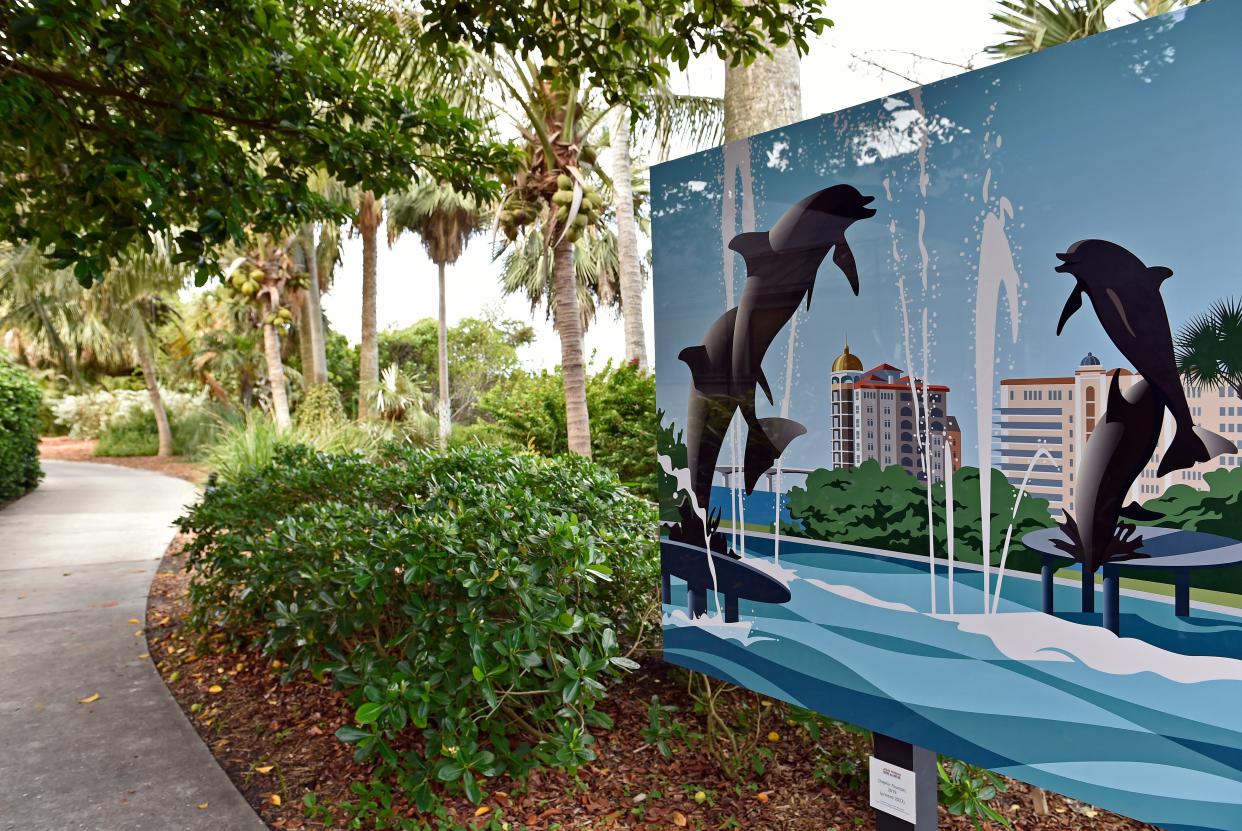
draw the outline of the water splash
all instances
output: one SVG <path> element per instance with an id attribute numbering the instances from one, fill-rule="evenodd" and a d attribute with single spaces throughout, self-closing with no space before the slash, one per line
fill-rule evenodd
<path id="1" fill-rule="evenodd" d="M 992 442 L 991 419 L 994 395 L 998 305 L 1003 287 L 1010 321 L 1012 342 L 1017 342 L 1019 329 L 1019 294 L 1020 281 L 1005 227 L 1006 220 L 1013 218 L 1013 206 L 1006 197 L 1000 196 L 996 210 L 988 209 L 983 221 L 979 257 L 975 317 L 976 421 L 980 475 L 980 500 L 983 566 L 983 593 L 986 611 L 987 599 L 990 595 L 991 545 L 991 506 Z M 984 204 L 989 204 L 992 171 L 989 167 L 984 178 L 982 193 Z"/>
<path id="2" fill-rule="evenodd" d="M 1042 456 L 1060 469 L 1049 451 L 1041 447 L 1034 454 L 1025 472 L 1015 500 L 1003 547 L 1001 560 L 999 565 L 994 596 L 992 601 L 991 610 L 993 614 L 997 611 L 998 604 L 1001 597 L 1002 585 L 1016 517 L 1027 488 L 1029 478 L 1037 462 Z"/>
<path id="3" fill-rule="evenodd" d="M 699 505 L 690 480 L 690 472 L 688 468 L 674 468 L 671 457 L 667 455 L 660 455 L 657 460 L 663 471 L 667 474 L 674 477 L 677 487 L 674 492 L 685 491 L 690 501 L 691 508 L 702 523 L 704 531 L 706 547 L 705 554 L 709 572 L 712 580 L 713 595 L 715 599 L 717 615 L 721 614 L 717 577 L 711 552 L 711 546 L 713 534 L 709 529 L 706 510 Z"/>
<path id="4" fill-rule="evenodd" d="M 790 324 L 790 332 L 787 346 L 785 375 L 780 412 L 782 418 L 789 419 L 793 375 L 794 357 L 795 355 L 799 312 L 796 308 Z M 774 560 L 779 565 L 780 547 L 780 526 L 782 510 L 783 486 L 783 459 L 779 455 L 776 460 L 775 489 L 774 497 L 775 505 L 774 532 Z"/>
<path id="5" fill-rule="evenodd" d="M 951 438 L 946 435 L 945 440 L 946 496 L 946 532 L 948 575 L 948 592 L 949 614 L 955 614 L 955 588 L 954 575 L 955 553 L 954 499 L 953 488 L 954 472 L 952 468 L 953 449 Z"/>

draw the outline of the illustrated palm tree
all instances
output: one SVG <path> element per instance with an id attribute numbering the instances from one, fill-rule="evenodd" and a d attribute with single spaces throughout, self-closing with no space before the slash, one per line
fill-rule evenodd
<path id="1" fill-rule="evenodd" d="M 1229 386 L 1235 395 L 1242 399 L 1242 298 L 1227 298 L 1215 302 L 1208 311 L 1186 324 L 1178 333 L 1175 346 L 1179 371 L 1188 382 L 1203 386 Z"/>
<path id="2" fill-rule="evenodd" d="M 393 244 L 402 232 L 412 232 L 418 235 L 430 259 L 436 264 L 438 273 L 438 396 L 437 408 L 439 448 L 446 448 L 451 428 L 451 403 L 449 387 L 446 303 L 446 266 L 456 263 L 471 236 L 487 224 L 489 216 L 473 197 L 460 193 L 449 186 L 427 183 L 387 198 L 387 225 L 389 246 Z"/>

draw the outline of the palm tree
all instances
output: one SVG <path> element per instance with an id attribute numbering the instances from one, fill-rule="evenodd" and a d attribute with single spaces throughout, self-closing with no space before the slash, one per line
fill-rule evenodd
<path id="1" fill-rule="evenodd" d="M 315 225 L 308 222 L 300 228 L 297 245 L 298 261 L 307 274 L 307 288 L 299 322 L 300 338 L 304 342 L 303 357 L 303 373 L 309 386 L 327 382 L 326 345 L 321 298 L 321 286 L 318 250 Z"/>
<path id="2" fill-rule="evenodd" d="M 1242 298 L 1227 298 L 1215 302 L 1207 312 L 1192 320 L 1179 331 L 1176 341 L 1176 353 L 1179 371 L 1188 382 L 1204 386 L 1230 386 L 1237 397 L 1242 398 Z"/>
<path id="3" fill-rule="evenodd" d="M 595 235 L 579 237 L 573 244 L 572 262 L 575 270 L 575 290 L 581 328 L 585 333 L 596 316 L 599 306 L 616 307 L 621 303 L 620 264 L 617 235 L 605 228 Z M 533 310 L 546 305 L 549 316 L 555 320 L 558 301 L 555 288 L 554 256 L 550 254 L 539 229 L 532 229 L 519 244 L 509 248 L 505 256 L 501 279 L 502 288 L 506 294 L 524 294 L 530 303 Z M 646 280 L 646 267 L 640 263 L 640 280 Z"/>
<path id="4" fill-rule="evenodd" d="M 359 195 L 353 227 L 361 237 L 363 250 L 362 265 L 362 319 L 360 341 L 359 372 L 359 418 L 365 420 L 373 417 L 374 412 L 371 406 L 371 392 L 379 382 L 379 363 L 377 317 L 377 232 L 383 217 L 383 203 L 373 192 L 368 190 Z"/>
<path id="5" fill-rule="evenodd" d="M 800 58 L 796 47 L 792 44 L 779 47 L 769 44 L 771 55 L 758 57 L 750 64 L 726 62 L 724 102 L 724 127 L 725 141 L 730 142 L 745 138 L 760 132 L 785 126 L 801 119 Z"/>
<path id="6" fill-rule="evenodd" d="M 388 240 L 390 247 L 403 231 L 418 233 L 429 258 L 438 266 L 438 403 L 437 408 L 439 445 L 442 450 L 446 447 L 451 428 L 451 404 L 449 391 L 445 267 L 457 262 L 471 235 L 483 228 L 488 219 L 474 198 L 460 193 L 449 186 L 428 183 L 388 198 Z"/>
<path id="7" fill-rule="evenodd" d="M 992 19 L 1005 26 L 1008 40 L 987 47 L 986 52 L 998 58 L 1017 57 L 1100 33 L 1108 29 L 1105 13 L 1116 0 L 998 0 L 998 9 L 992 15 Z M 1135 18 L 1148 18 L 1196 4 L 1200 0 L 1134 0 Z"/>
<path id="8" fill-rule="evenodd" d="M 148 250 L 134 250 L 114 263 L 105 281 L 88 290 L 81 288 L 69 272 L 50 269 L 42 256 L 31 248 L 8 250 L 0 270 L 0 326 L 21 328 L 47 343 L 66 369 L 81 381 L 80 359 L 87 351 L 95 361 L 137 361 L 157 424 L 159 457 L 167 457 L 173 454 L 173 439 L 169 419 L 163 402 L 155 360 L 154 328 L 170 314 L 172 297 L 183 286 L 187 275 L 185 269 L 172 263 L 167 239 L 153 238 Z"/>
<path id="9" fill-rule="evenodd" d="M 615 214 L 616 212 L 619 277 L 624 324 L 626 358 L 644 370 L 648 368 L 642 312 L 642 299 L 644 283 L 640 269 L 632 179 L 632 160 L 630 146 L 630 110 L 624 106 L 618 106 L 613 111 L 611 127 L 612 174 Z"/>

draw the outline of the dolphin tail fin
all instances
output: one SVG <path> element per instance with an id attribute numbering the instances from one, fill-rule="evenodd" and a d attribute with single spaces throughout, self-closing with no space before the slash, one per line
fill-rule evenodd
<path id="1" fill-rule="evenodd" d="M 805 427 L 798 422 L 783 418 L 771 417 L 757 420 L 749 426 L 745 451 L 744 472 L 746 493 L 751 493 L 762 475 L 767 472 L 794 439 L 807 432 Z"/>
<path id="2" fill-rule="evenodd" d="M 1224 439 L 1199 428 L 1189 429 L 1180 427 L 1175 434 L 1170 446 L 1161 459 L 1156 475 L 1163 476 L 1171 472 L 1190 468 L 1198 463 L 1207 461 L 1217 455 L 1210 452 L 1201 434 L 1204 433 L 1224 443 L 1222 452 L 1228 452 L 1233 445 Z"/>

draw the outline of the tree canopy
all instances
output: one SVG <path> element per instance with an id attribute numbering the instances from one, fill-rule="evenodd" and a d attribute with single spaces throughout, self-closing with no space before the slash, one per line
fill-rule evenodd
<path id="1" fill-rule="evenodd" d="M 274 232 L 314 218 L 344 219 L 343 207 L 316 193 L 308 181 L 311 171 L 324 169 L 343 183 L 382 191 L 405 186 L 420 174 L 477 192 L 493 189 L 488 176 L 509 162 L 513 151 L 480 138 L 481 126 L 438 97 L 417 98 L 350 64 L 354 36 L 371 44 L 402 37 L 397 27 L 370 6 L 339 0 L 221 0 L 206 5 L 167 0 L 91 0 L 69 4 L 48 0 L 19 0 L 0 9 L 0 238 L 31 243 L 88 285 L 102 278 L 110 262 L 133 245 L 146 246 L 151 234 L 176 231 L 176 259 L 195 265 L 200 284 L 217 268 L 212 249 L 229 241 L 240 244 L 246 231 Z"/>

